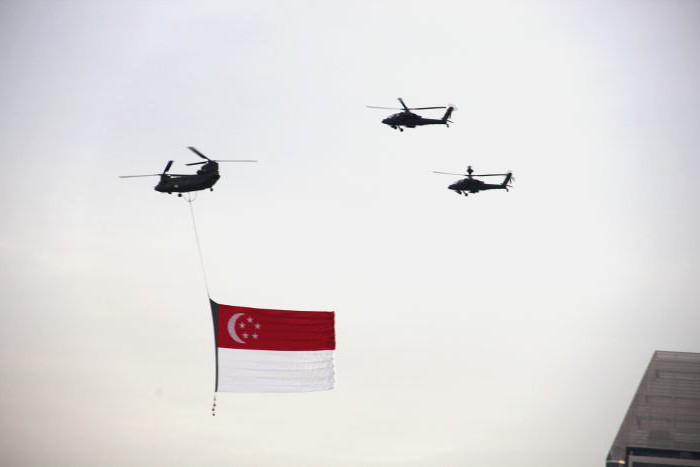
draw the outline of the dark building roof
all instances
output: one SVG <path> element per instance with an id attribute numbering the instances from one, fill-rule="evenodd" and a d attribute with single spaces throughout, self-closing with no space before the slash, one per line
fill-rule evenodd
<path id="1" fill-rule="evenodd" d="M 700 353 L 691 353 L 656 351 L 651 360 L 610 450 L 606 465 L 700 465 Z M 669 464 L 656 464 L 645 463 L 639 456 L 646 458 L 669 458 Z"/>

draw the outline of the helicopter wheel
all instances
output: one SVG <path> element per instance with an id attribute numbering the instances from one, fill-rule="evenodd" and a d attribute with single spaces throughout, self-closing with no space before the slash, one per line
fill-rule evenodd
<path id="1" fill-rule="evenodd" d="M 209 188 L 211 189 L 209 190 L 213 192 L 213 188 Z"/>
<path id="2" fill-rule="evenodd" d="M 182 197 L 182 193 L 178 193 L 177 197 L 178 195 L 178 197 Z"/>

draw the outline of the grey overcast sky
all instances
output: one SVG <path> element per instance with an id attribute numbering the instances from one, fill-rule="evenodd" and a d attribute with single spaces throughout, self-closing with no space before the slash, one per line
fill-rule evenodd
<path id="1" fill-rule="evenodd" d="M 0 319 L 0 462 L 4 465 L 190 465 L 486 466 L 601 465 L 654 349 L 700 352 L 698 162 L 700 142 L 700 1 L 221 1 L 4 1 L 0 3 Z M 195 208 L 212 298 L 230 305 L 337 311 L 336 390 L 322 393 L 282 395 L 220 395 L 217 417 L 210 416 L 214 369 L 211 321 L 187 204 L 182 199 L 153 192 L 154 179 L 119 180 L 117 175 L 159 172 L 171 158 L 178 173 L 193 159 L 189 144 L 216 158 L 258 158 L 259 164 L 226 164 L 214 192 L 200 193 Z M 379 122 L 389 113 L 365 105 L 394 106 L 399 95 L 411 106 L 457 105 L 453 126 L 394 131 Z M 453 179 L 430 171 L 464 171 L 468 163 L 483 172 L 515 171 L 514 189 L 460 197 L 445 188 Z"/>

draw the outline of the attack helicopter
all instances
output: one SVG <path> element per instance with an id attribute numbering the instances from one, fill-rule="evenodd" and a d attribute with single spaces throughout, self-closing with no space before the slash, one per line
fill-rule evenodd
<path id="1" fill-rule="evenodd" d="M 448 186 L 448 189 L 452 190 L 461 195 L 462 194 L 468 197 L 468 193 L 475 193 L 486 190 L 501 189 L 508 191 L 511 186 L 511 181 L 514 180 L 512 172 L 508 172 L 503 174 L 473 174 L 473 170 L 471 166 L 468 166 L 466 174 L 462 174 L 441 172 L 434 171 L 434 173 L 441 174 L 461 176 L 465 176 L 467 177 Z M 504 181 L 500 184 L 490 184 L 476 178 L 474 177 L 489 177 L 492 176 L 501 176 L 505 177 Z"/>
<path id="2" fill-rule="evenodd" d="M 443 124 L 449 127 L 449 123 L 453 123 L 449 119 L 453 111 L 456 109 L 455 106 L 448 106 L 409 108 L 407 107 L 402 98 L 398 98 L 403 108 L 394 108 L 371 106 L 366 106 L 370 108 L 394 110 L 402 110 L 402 112 L 394 114 L 382 120 L 383 123 L 402 132 L 404 131 L 402 127 L 413 128 L 417 126 Z M 424 118 L 410 111 L 413 110 L 425 110 L 428 109 L 448 109 L 441 119 L 434 119 Z"/>
<path id="3" fill-rule="evenodd" d="M 159 192 L 171 194 L 175 192 L 181 197 L 183 193 L 209 189 L 213 192 L 213 186 L 220 178 L 218 162 L 258 162 L 255 160 L 214 160 L 209 158 L 193 147 L 187 147 L 198 156 L 206 160 L 186 164 L 187 166 L 202 165 L 195 174 L 169 174 L 168 172 L 174 162 L 169 160 L 161 174 L 134 175 L 120 176 L 120 178 L 131 178 L 140 177 L 159 176 L 160 180 L 154 189 Z"/>

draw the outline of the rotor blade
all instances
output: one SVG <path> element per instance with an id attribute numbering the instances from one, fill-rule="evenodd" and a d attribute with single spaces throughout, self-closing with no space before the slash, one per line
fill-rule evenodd
<path id="1" fill-rule="evenodd" d="M 119 178 L 131 178 L 142 177 L 161 176 L 161 174 L 149 174 L 145 175 L 135 175 L 119 176 Z"/>
<path id="2" fill-rule="evenodd" d="M 459 176 L 467 176 L 467 174 L 455 173 L 449 173 L 445 172 L 433 171 L 433 173 L 439 174 L 443 174 Z"/>
<path id="3" fill-rule="evenodd" d="M 409 110 L 404 102 L 402 98 L 399 97 L 398 99 L 402 106 L 404 110 Z"/>
<path id="4" fill-rule="evenodd" d="M 209 161 L 220 162 L 257 162 L 257 160 L 211 160 Z M 202 162 L 189 163 L 185 164 L 185 165 L 189 166 L 205 164 L 209 162 L 202 161 Z"/>
<path id="5" fill-rule="evenodd" d="M 200 157 L 204 159 L 210 160 L 207 156 L 203 155 L 200 151 L 193 147 L 188 147 L 188 149 L 189 149 Z"/>
<path id="6" fill-rule="evenodd" d="M 412 108 L 408 108 L 405 110 L 417 110 L 436 109 L 443 109 L 448 108 L 445 106 L 439 106 L 435 107 L 428 107 Z"/>
<path id="7" fill-rule="evenodd" d="M 478 177 L 495 176 L 506 176 L 509 174 L 473 174 L 474 177 Z"/>
<path id="8" fill-rule="evenodd" d="M 170 169 L 173 163 L 173 162 L 171 159 L 166 165 L 165 170 L 164 168 L 163 174 L 167 173 L 169 169 Z"/>
<path id="9" fill-rule="evenodd" d="M 392 110 L 402 110 L 404 109 L 396 108 L 383 107 L 373 106 L 366 106 L 369 108 L 379 109 Z"/>
<path id="10" fill-rule="evenodd" d="M 214 160 L 217 162 L 257 162 L 257 160 Z"/>

